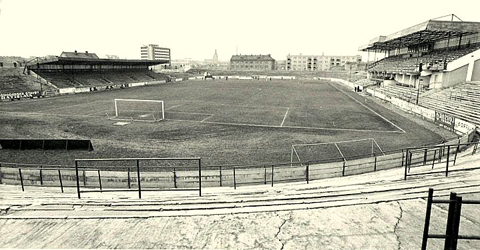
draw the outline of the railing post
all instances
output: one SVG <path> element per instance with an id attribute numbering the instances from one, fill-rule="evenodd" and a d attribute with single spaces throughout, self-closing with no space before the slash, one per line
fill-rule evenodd
<path id="1" fill-rule="evenodd" d="M 176 174 L 176 170 L 174 167 L 173 172 L 173 176 L 174 184 L 174 188 L 177 188 L 177 184 L 176 180 L 177 178 Z"/>
<path id="2" fill-rule="evenodd" d="M 83 182 L 85 188 L 86 186 L 86 172 L 87 171 L 83 170 Z"/>
<path id="3" fill-rule="evenodd" d="M 21 185 L 22 191 L 24 191 L 24 187 L 23 178 L 21 170 L 21 168 L 17 169 L 19 170 L 19 174 Z"/>
<path id="4" fill-rule="evenodd" d="M 61 192 L 64 193 L 63 183 L 61 174 L 61 170 L 59 169 L 58 169 L 59 183 L 60 181 Z"/>
<path id="5" fill-rule="evenodd" d="M 443 150 L 444 152 L 444 146 L 440 146 L 439 151 L 439 156 L 438 154 L 439 158 L 439 161 L 438 162 L 440 163 L 442 159 L 442 157 L 444 153 Z"/>
<path id="6" fill-rule="evenodd" d="M 447 148 L 447 152 L 446 167 L 446 177 L 448 177 L 449 163 L 450 147 L 450 146 L 449 144 Z"/>
<path id="7" fill-rule="evenodd" d="M 445 249 L 450 249 L 449 247 L 451 246 L 453 231 L 453 227 L 455 211 L 456 200 L 457 196 L 455 192 L 451 192 L 450 195 L 448 213 L 446 229 L 446 231 L 445 236 L 446 234 L 445 242 L 445 246 L 444 244 Z"/>
<path id="8" fill-rule="evenodd" d="M 201 184 L 202 180 L 202 168 L 201 159 L 198 159 L 199 169 L 199 196 L 202 196 L 202 182 Z"/>
<path id="9" fill-rule="evenodd" d="M 374 152 L 374 173 L 377 169 L 377 157 Z"/>
<path id="10" fill-rule="evenodd" d="M 402 168 L 404 165 L 404 149 L 402 149 Z"/>
<path id="11" fill-rule="evenodd" d="M 413 154 L 410 150 L 409 152 L 408 159 L 409 157 L 408 162 L 408 171 L 409 173 L 412 165 L 412 160 Z"/>
<path id="12" fill-rule="evenodd" d="M 346 165 L 345 158 L 343 161 L 342 172 L 342 176 L 345 176 L 345 171 Z"/>
<path id="13" fill-rule="evenodd" d="M 424 156 L 423 165 L 426 165 L 427 161 L 427 148 L 425 148 L 424 151 Z"/>
<path id="14" fill-rule="evenodd" d="M 138 159 L 136 160 L 137 172 L 137 177 L 138 187 L 139 199 L 141 199 L 141 184 L 140 169 L 140 164 Z"/>
<path id="15" fill-rule="evenodd" d="M 222 168 L 223 167 L 219 166 L 219 175 L 220 183 L 220 187 L 222 187 Z"/>
<path id="16" fill-rule="evenodd" d="M 264 166 L 264 185 L 268 184 L 267 183 L 267 173 L 266 166 Z"/>
<path id="17" fill-rule="evenodd" d="M 460 145 L 457 145 L 457 150 L 456 148 L 454 159 L 453 164 L 455 167 L 458 152 L 460 147 Z"/>
<path id="18" fill-rule="evenodd" d="M 306 168 L 306 181 L 308 185 L 309 183 L 309 163 L 307 163 Z"/>
<path id="19" fill-rule="evenodd" d="M 271 172 L 272 170 L 271 175 L 271 185 L 273 188 L 274 182 L 274 165 L 271 166 Z"/>
<path id="20" fill-rule="evenodd" d="M 424 230 L 423 234 L 422 245 L 421 249 L 424 250 L 428 249 L 427 248 L 428 235 L 429 229 L 429 225 L 430 221 L 432 204 L 433 198 L 433 192 L 434 192 L 433 188 L 429 188 L 427 201 L 427 205 L 425 219 Z"/>
<path id="21" fill-rule="evenodd" d="M 436 155 L 437 150 L 435 148 L 434 153 L 434 154 L 432 162 L 432 170 L 434 168 Z"/>
<path id="22" fill-rule="evenodd" d="M 235 165 L 233 168 L 233 180 L 234 184 L 233 182 L 234 186 L 234 189 L 236 189 L 236 178 L 235 169 Z"/>
<path id="23" fill-rule="evenodd" d="M 99 185 L 100 191 L 104 190 L 102 188 L 102 184 L 100 170 L 99 169 L 97 170 L 98 172 Z"/>
<path id="24" fill-rule="evenodd" d="M 77 190 L 77 194 L 79 199 L 81 198 L 80 191 L 80 183 L 79 179 L 78 166 L 78 162 L 79 161 L 75 160 L 75 164 L 76 178 Z"/>
<path id="25" fill-rule="evenodd" d="M 40 176 L 40 183 L 43 187 L 43 172 L 42 174 L 43 167 L 44 166 L 40 165 L 39 178 Z"/>
<path id="26" fill-rule="evenodd" d="M 131 189 L 131 182 L 130 171 L 130 167 L 128 167 L 127 171 L 128 171 L 127 175 L 128 181 L 127 179 L 128 184 L 128 188 Z"/>
<path id="27" fill-rule="evenodd" d="M 461 196 L 457 196 L 456 199 L 455 205 L 455 209 L 452 227 L 451 250 L 452 249 L 457 249 L 458 237 L 460 221 L 461 216 L 462 198 Z"/>

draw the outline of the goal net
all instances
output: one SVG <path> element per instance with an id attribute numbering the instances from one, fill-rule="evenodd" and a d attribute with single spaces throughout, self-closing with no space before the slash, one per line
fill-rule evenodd
<path id="1" fill-rule="evenodd" d="M 364 139 L 323 143 L 301 144 L 296 144 L 291 146 L 291 164 L 298 163 L 302 165 L 306 164 L 308 162 L 312 163 L 319 162 L 330 162 L 343 161 L 376 155 L 384 154 L 381 148 L 373 138 L 368 138 Z"/>
<path id="2" fill-rule="evenodd" d="M 143 121 L 150 121 L 154 122 L 159 121 L 165 119 L 164 112 L 164 102 L 157 100 L 128 99 L 115 99 L 114 104 L 115 112 L 114 117 L 110 117 L 110 119 L 115 120 L 120 120 Z"/>

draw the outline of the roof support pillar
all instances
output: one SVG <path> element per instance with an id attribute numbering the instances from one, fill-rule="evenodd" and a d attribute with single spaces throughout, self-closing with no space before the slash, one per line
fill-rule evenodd
<path id="1" fill-rule="evenodd" d="M 446 50 L 447 52 L 445 53 L 444 60 L 444 70 L 448 69 L 447 68 L 447 55 L 449 50 L 449 46 L 451 35 L 451 31 L 448 32 L 448 37 L 447 41 Z"/>

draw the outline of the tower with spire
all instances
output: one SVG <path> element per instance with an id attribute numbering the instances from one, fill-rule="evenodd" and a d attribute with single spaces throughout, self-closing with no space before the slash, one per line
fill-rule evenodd
<path id="1" fill-rule="evenodd" d="M 217 49 L 215 49 L 215 52 L 213 56 L 213 62 L 214 64 L 218 64 L 218 58 Z"/>

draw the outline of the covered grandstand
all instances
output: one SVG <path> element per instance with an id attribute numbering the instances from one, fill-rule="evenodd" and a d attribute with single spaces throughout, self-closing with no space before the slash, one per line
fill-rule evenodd
<path id="1" fill-rule="evenodd" d="M 480 125 L 480 65 L 480 22 L 465 22 L 451 14 L 451 20 L 430 20 L 386 36 L 381 36 L 371 40 L 368 45 L 361 46 L 360 50 L 369 53 L 373 52 L 376 58 L 378 53 L 383 54 L 383 58 L 367 65 L 368 79 L 380 83 L 376 86 L 372 85 L 366 91 L 372 95 L 392 103 L 401 108 L 411 111 L 448 127 L 457 132 L 457 129 L 471 128 Z"/>
<path id="2" fill-rule="evenodd" d="M 379 53 L 385 57 L 370 64 L 367 67 L 369 78 L 383 81 L 387 84 L 392 83 L 431 89 L 449 87 L 461 83 L 472 81 L 480 81 L 480 22 L 465 22 L 458 18 L 454 19 L 455 15 L 451 15 L 452 17 L 450 21 L 432 19 L 386 36 L 380 36 L 370 40 L 368 44 L 360 47 L 358 50 L 370 53 L 374 53 L 376 59 Z"/>
<path id="3" fill-rule="evenodd" d="M 27 63 L 24 72 L 35 77 L 45 85 L 51 86 L 61 94 L 68 93 L 86 92 L 104 89 L 122 88 L 152 84 L 163 83 L 169 80 L 168 76 L 151 71 L 149 67 L 160 64 L 168 63 L 168 60 L 142 60 L 120 59 L 106 59 L 100 58 L 94 53 L 74 51 L 76 52 L 63 52 L 60 56 L 43 58 L 37 58 Z"/>

